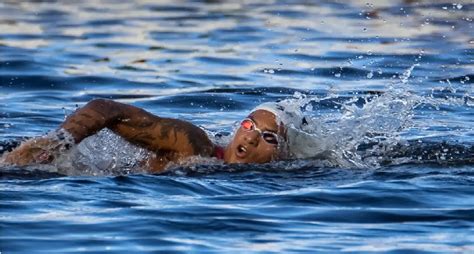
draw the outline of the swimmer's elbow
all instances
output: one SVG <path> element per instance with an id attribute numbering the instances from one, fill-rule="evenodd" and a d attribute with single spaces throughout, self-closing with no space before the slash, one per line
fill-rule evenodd
<path id="1" fill-rule="evenodd" d="M 105 99 L 99 98 L 101 99 L 94 99 L 87 103 L 84 107 L 87 110 L 91 110 L 101 115 L 99 116 L 107 121 L 105 122 L 112 122 L 116 120 L 126 111 L 125 109 L 126 105 L 109 99 Z"/>
<path id="2" fill-rule="evenodd" d="M 118 104 L 118 103 L 114 101 L 109 99 L 104 99 L 100 98 L 98 99 L 94 99 L 88 102 L 85 106 L 86 107 L 88 107 L 96 109 L 107 109 Z"/>

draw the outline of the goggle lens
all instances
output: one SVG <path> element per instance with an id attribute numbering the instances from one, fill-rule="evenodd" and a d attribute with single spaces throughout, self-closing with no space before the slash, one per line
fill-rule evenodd
<path id="1" fill-rule="evenodd" d="M 254 124 L 250 119 L 246 119 L 242 121 L 241 124 L 242 128 L 245 130 L 253 130 L 254 128 Z"/>
<path id="2" fill-rule="evenodd" d="M 275 145 L 278 145 L 278 139 L 276 134 L 271 132 L 263 132 L 262 135 L 263 139 L 268 143 Z"/>
<path id="3" fill-rule="evenodd" d="M 260 129 L 256 128 L 255 123 L 250 119 L 245 119 L 241 122 L 241 126 L 244 130 L 249 131 L 256 130 L 260 133 L 262 137 L 267 143 L 275 145 L 278 145 L 278 137 L 276 133 L 268 131 L 261 131 Z"/>

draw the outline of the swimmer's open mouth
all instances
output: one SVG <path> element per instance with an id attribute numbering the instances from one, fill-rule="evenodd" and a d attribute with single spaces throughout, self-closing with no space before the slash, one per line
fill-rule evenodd
<path id="1" fill-rule="evenodd" d="M 238 157 L 242 158 L 246 156 L 247 154 L 247 148 L 245 146 L 239 145 L 237 147 L 237 151 L 236 153 Z"/>

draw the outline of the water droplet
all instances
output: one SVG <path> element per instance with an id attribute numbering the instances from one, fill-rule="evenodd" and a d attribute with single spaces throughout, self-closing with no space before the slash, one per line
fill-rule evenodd
<path id="1" fill-rule="evenodd" d="M 456 7 L 458 9 L 462 9 L 463 7 L 463 5 L 461 4 L 457 4 Z"/>
<path id="2" fill-rule="evenodd" d="M 338 73 L 334 74 L 335 77 L 340 78 L 341 77 L 341 73 Z"/>
<path id="3" fill-rule="evenodd" d="M 442 7 L 443 10 L 447 10 L 449 8 L 445 6 Z"/>
<path id="4" fill-rule="evenodd" d="M 363 31 L 366 32 L 367 30 L 367 28 L 363 28 Z"/>
<path id="5" fill-rule="evenodd" d="M 373 72 L 372 71 L 367 74 L 367 78 L 370 79 L 373 77 Z"/>

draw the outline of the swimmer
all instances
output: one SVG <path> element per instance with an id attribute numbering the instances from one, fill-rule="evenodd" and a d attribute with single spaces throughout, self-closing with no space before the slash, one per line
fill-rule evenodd
<path id="1" fill-rule="evenodd" d="M 288 143 L 288 125 L 297 122 L 304 122 L 304 119 L 298 119 L 285 114 L 283 107 L 275 103 L 265 103 L 255 108 L 246 118 L 241 121 L 240 126 L 235 132 L 231 141 L 225 148 L 212 143 L 204 130 L 186 121 L 156 116 L 140 108 L 130 105 L 104 99 L 94 99 L 66 118 L 57 130 L 45 136 L 34 138 L 25 142 L 11 152 L 5 154 L 0 160 L 7 164 L 22 166 L 36 164 L 44 164 L 52 162 L 58 154 L 69 149 L 74 145 L 105 128 L 109 129 L 132 144 L 146 149 L 151 152 L 143 163 L 149 172 L 154 173 L 162 172 L 170 162 L 180 162 L 192 156 L 215 157 L 227 163 L 265 163 L 288 158 L 288 152 L 285 148 Z"/>

